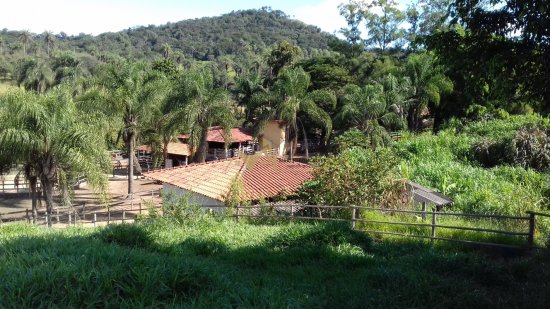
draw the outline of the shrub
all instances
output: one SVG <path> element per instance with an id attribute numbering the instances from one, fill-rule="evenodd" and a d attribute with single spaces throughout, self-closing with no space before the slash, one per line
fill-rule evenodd
<path id="1" fill-rule="evenodd" d="M 325 157 L 318 157 L 313 161 L 314 169 L 312 182 L 306 183 L 302 188 L 300 196 L 309 203 L 325 205 L 379 205 L 385 192 L 391 185 L 391 179 L 395 176 L 399 161 L 390 149 L 386 148 L 376 150 L 356 148 L 346 150 L 339 154 Z"/>

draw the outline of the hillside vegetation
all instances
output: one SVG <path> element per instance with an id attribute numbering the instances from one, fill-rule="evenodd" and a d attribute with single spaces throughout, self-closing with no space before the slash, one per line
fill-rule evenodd
<path id="1" fill-rule="evenodd" d="M 75 228 L 56 230 L 39 228 L 28 225 L 0 226 L 0 276 L 4 279 L 0 289 L 0 307 L 10 308 L 33 307 L 121 307 L 163 306 L 210 308 L 214 307 L 311 308 L 374 308 L 433 307 L 544 307 L 548 300 L 548 256 L 498 258 L 465 252 L 457 252 L 415 241 L 387 240 L 382 243 L 374 242 L 362 232 L 353 231 L 345 224 L 296 224 L 274 226 L 239 224 L 226 220 L 207 217 L 200 219 L 187 220 L 185 224 L 176 226 L 164 220 L 146 224 L 120 225 L 97 229 Z"/>
<path id="2" fill-rule="evenodd" d="M 59 51 L 68 51 L 91 55 L 101 59 L 107 57 L 117 56 L 137 60 L 153 59 L 161 57 L 165 53 L 174 54 L 181 60 L 211 60 L 226 55 L 239 55 L 244 58 L 253 55 L 262 55 L 265 51 L 281 41 L 286 40 L 301 47 L 308 54 L 328 49 L 329 41 L 337 39 L 332 35 L 323 32 L 318 28 L 293 19 L 281 11 L 264 8 L 257 10 L 236 11 L 216 17 L 208 17 L 185 20 L 158 26 L 148 25 L 130 28 L 119 32 L 105 33 L 95 36 L 84 34 L 70 36 L 63 33 L 54 36 L 54 48 Z M 22 31 L 9 31 L 5 28 L 1 33 L 4 48 L 11 54 L 16 54 L 23 50 L 23 45 L 19 39 Z M 45 54 L 46 50 L 43 43 L 47 34 L 31 34 L 32 40 L 27 49 L 30 55 Z"/>

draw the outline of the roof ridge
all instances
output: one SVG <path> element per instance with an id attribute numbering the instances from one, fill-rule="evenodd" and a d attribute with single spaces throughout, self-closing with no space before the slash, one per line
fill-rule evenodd
<path id="1" fill-rule="evenodd" d="M 208 161 L 200 163 L 193 163 L 185 165 L 177 166 L 169 168 L 165 168 L 143 173 L 144 176 L 148 176 L 146 175 L 149 174 L 161 172 L 174 170 L 179 169 L 192 168 L 190 167 L 202 166 L 210 164 L 213 164 L 227 161 L 238 160 L 242 158 L 238 157 L 234 157 L 232 158 L 227 158 L 225 159 Z"/>

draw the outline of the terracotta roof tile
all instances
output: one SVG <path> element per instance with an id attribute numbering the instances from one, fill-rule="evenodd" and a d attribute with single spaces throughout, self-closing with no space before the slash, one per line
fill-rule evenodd
<path id="1" fill-rule="evenodd" d="M 255 140 L 251 130 L 243 128 L 231 128 L 231 138 L 233 143 L 241 143 Z M 210 127 L 208 132 L 207 139 L 208 142 L 213 142 L 224 143 L 225 141 L 223 135 L 224 135 L 224 131 L 221 127 L 218 126 L 214 127 Z M 190 136 L 186 135 L 181 135 L 177 137 L 180 139 L 186 139 Z"/>
<path id="2" fill-rule="evenodd" d="M 181 143 L 177 142 L 170 142 L 168 145 L 168 154 L 178 155 L 185 156 L 190 156 L 191 154 L 190 148 L 188 144 Z M 149 145 L 141 145 L 136 147 L 136 150 L 148 152 L 151 152 L 151 146 Z"/>
<path id="3" fill-rule="evenodd" d="M 201 194 L 217 200 L 223 201 L 230 191 L 231 185 L 237 176 L 243 182 L 242 200 L 255 200 L 274 197 L 280 194 L 290 194 L 295 192 L 303 183 L 311 178 L 312 166 L 305 164 L 287 161 L 273 156 L 250 156 L 243 158 L 238 158 L 191 165 L 147 173 L 143 174 L 149 178 L 165 182 L 181 188 Z"/>

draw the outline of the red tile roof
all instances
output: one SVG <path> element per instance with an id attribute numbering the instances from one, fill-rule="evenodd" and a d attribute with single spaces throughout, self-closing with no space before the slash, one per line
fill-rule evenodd
<path id="1" fill-rule="evenodd" d="M 178 155 L 185 156 L 190 156 L 191 154 L 190 148 L 188 144 L 172 142 L 171 141 L 168 145 L 168 154 Z M 151 152 L 151 146 L 149 145 L 141 145 L 136 147 L 136 150 L 148 152 Z"/>
<path id="2" fill-rule="evenodd" d="M 241 143 L 255 140 L 251 130 L 243 128 L 231 128 L 231 137 L 232 143 Z M 207 139 L 208 142 L 212 142 L 225 143 L 224 136 L 224 130 L 219 126 L 214 127 L 210 127 L 208 132 Z M 181 135 L 177 137 L 180 139 L 186 139 L 190 136 L 186 135 Z"/>
<path id="3" fill-rule="evenodd" d="M 236 179 L 242 182 L 241 200 L 256 200 L 274 197 L 280 194 L 288 195 L 295 192 L 303 183 L 311 178 L 312 166 L 305 164 L 287 161 L 273 156 L 249 156 L 249 157 L 207 162 L 146 173 L 144 175 L 149 178 L 157 180 L 176 186 L 180 188 L 198 193 L 223 202 L 229 193 L 231 186 Z"/>

